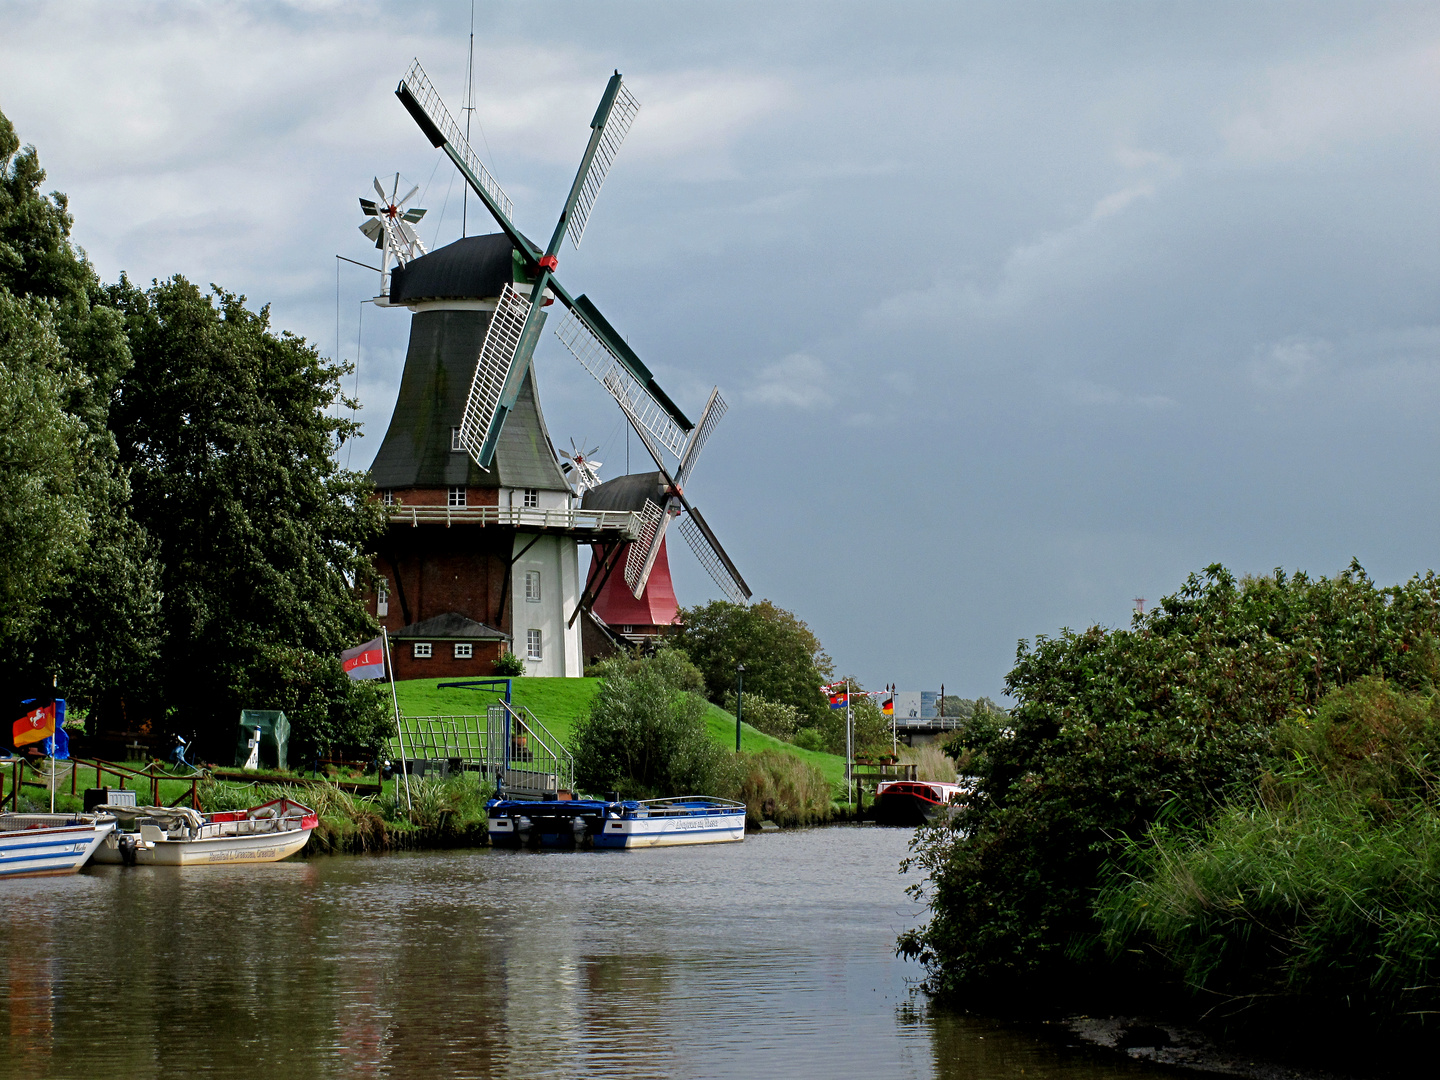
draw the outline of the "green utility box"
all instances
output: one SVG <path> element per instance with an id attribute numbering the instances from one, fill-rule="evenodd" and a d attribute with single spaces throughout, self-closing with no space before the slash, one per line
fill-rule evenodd
<path id="1" fill-rule="evenodd" d="M 283 710 L 242 710 L 238 735 L 236 765 L 244 768 L 251 761 L 252 745 L 258 729 L 258 754 L 254 763 L 258 767 L 286 770 L 288 745 L 291 728 Z"/>

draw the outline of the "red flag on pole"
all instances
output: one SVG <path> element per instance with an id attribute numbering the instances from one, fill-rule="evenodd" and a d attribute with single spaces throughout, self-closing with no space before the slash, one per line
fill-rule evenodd
<path id="1" fill-rule="evenodd" d="M 384 652 L 381 638 L 378 637 L 353 649 L 346 650 L 341 654 L 342 666 L 348 677 L 353 680 L 380 679 L 385 678 L 385 669 Z"/>

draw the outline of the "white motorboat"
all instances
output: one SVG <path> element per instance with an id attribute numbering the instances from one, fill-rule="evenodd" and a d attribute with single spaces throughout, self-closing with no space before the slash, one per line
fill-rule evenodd
<path id="1" fill-rule="evenodd" d="M 302 850 L 319 820 L 313 810 L 283 797 L 244 811 L 232 811 L 203 814 L 185 807 L 98 807 L 99 811 L 117 816 L 120 827 L 95 850 L 96 863 L 135 865 L 191 866 L 276 862 Z"/>
<path id="2" fill-rule="evenodd" d="M 0 877 L 52 876 L 75 873 L 89 860 L 115 828 L 114 818 L 94 814 L 0 813 Z"/>
<path id="3" fill-rule="evenodd" d="M 492 800 L 488 805 L 490 839 L 497 846 L 515 846 L 631 848 L 703 844 L 745 840 L 746 804 L 701 795 L 640 801 L 579 799 L 545 800 Z"/>

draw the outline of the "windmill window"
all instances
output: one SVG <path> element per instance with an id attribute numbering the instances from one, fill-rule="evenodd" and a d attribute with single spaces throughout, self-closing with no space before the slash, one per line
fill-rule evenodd
<path id="1" fill-rule="evenodd" d="M 466 507 L 466 487 L 451 487 L 448 491 L 448 500 L 447 505 L 450 507 Z"/>
<path id="2" fill-rule="evenodd" d="M 451 444 L 450 448 L 452 452 L 463 451 L 463 445 L 461 441 L 461 429 L 458 427 L 451 427 Z"/>
<path id="3" fill-rule="evenodd" d="M 627 635 L 634 633 L 634 626 L 630 624 L 625 624 L 620 627 L 620 633 Z"/>
<path id="4" fill-rule="evenodd" d="M 530 488 L 526 488 L 523 492 L 523 508 L 538 508 L 539 502 L 538 493 L 538 489 Z"/>
<path id="5" fill-rule="evenodd" d="M 543 659 L 541 629 L 528 629 L 527 634 L 527 660 L 538 661 Z"/>
<path id="6" fill-rule="evenodd" d="M 389 506 L 394 504 L 394 493 L 393 489 L 384 489 L 382 493 L 382 499 L 383 505 Z"/>
<path id="7" fill-rule="evenodd" d="M 529 602 L 540 602 L 541 594 L 540 571 L 526 571 L 525 576 L 525 599 Z"/>
<path id="8" fill-rule="evenodd" d="M 456 643 L 453 647 L 453 657 L 456 659 L 471 659 L 473 655 L 473 645 L 469 643 Z"/>
<path id="9" fill-rule="evenodd" d="M 388 615 L 388 582 L 386 578 L 380 577 L 377 582 L 376 593 L 376 610 L 377 616 L 384 616 Z"/>
<path id="10" fill-rule="evenodd" d="M 415 659 L 426 659 L 432 657 L 432 644 L 427 642 L 415 642 L 412 647 L 412 654 Z"/>

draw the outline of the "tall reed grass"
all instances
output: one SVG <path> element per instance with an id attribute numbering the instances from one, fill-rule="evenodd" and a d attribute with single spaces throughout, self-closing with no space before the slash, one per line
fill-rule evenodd
<path id="1" fill-rule="evenodd" d="M 1282 774 L 1266 774 L 1252 794 L 1232 801 L 1202 826 L 1181 824 L 1180 811 L 1156 824 L 1145 838 L 1127 845 L 1127 865 L 1112 872 L 1097 899 L 1103 943 L 1111 956 L 1154 954 L 1194 988 L 1241 1006 L 1302 999 L 1321 1009 L 1364 1014 L 1382 1027 L 1409 1027 L 1440 1015 L 1440 818 L 1436 770 L 1440 741 L 1440 699 L 1433 695 L 1403 695 L 1378 680 L 1364 680 L 1329 695 L 1314 716 L 1297 712 L 1281 734 L 1293 762 Z"/>
<path id="2" fill-rule="evenodd" d="M 821 770 L 793 755 L 779 750 L 766 750 L 745 757 L 739 763 L 739 798 L 747 804 L 747 824 L 757 827 L 762 820 L 770 820 L 784 828 L 824 823 L 831 818 L 833 793 Z"/>
<path id="3" fill-rule="evenodd" d="M 917 779 L 950 783 L 954 783 L 957 778 L 956 762 L 946 754 L 940 743 L 930 743 L 915 747 L 902 748 L 898 755 L 901 763 L 917 765 Z"/>

